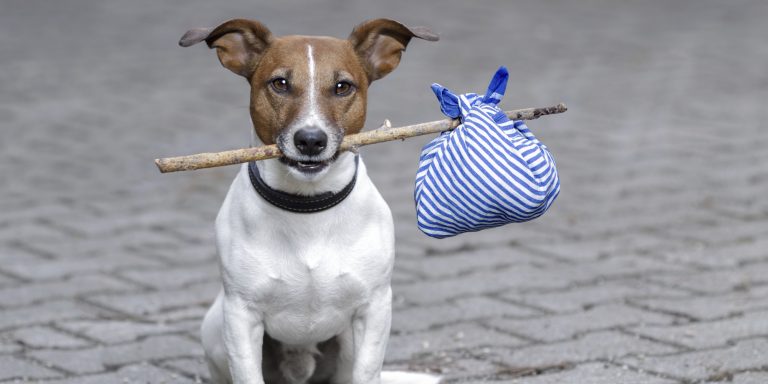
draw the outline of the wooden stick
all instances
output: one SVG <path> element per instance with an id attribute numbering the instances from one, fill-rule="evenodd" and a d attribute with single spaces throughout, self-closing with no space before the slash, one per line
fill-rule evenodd
<path id="1" fill-rule="evenodd" d="M 275 144 L 270 145 L 210 153 L 201 153 L 192 155 L 157 159 L 154 161 L 162 173 L 192 170 L 230 165 L 273 158 L 283 155 Z M 340 147 L 340 151 L 355 149 L 361 146 L 430 134 L 442 132 L 456 128 L 461 123 L 458 119 L 441 120 L 394 128 L 388 128 L 388 120 L 381 128 L 344 137 Z M 504 112 L 511 120 L 532 120 L 546 115 L 562 113 L 568 110 L 564 103 L 553 106 L 542 108 L 531 108 L 507 111 Z"/>

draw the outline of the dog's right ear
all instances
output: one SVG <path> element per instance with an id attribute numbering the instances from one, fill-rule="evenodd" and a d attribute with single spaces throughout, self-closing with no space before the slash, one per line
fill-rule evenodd
<path id="1" fill-rule="evenodd" d="M 179 45 L 183 47 L 187 47 L 205 40 L 209 48 L 216 48 L 218 57 L 222 65 L 233 72 L 249 79 L 253 73 L 260 58 L 272 41 L 272 34 L 264 25 L 254 20 L 240 19 L 232 19 L 214 28 L 196 28 L 188 31 L 180 38 Z"/>

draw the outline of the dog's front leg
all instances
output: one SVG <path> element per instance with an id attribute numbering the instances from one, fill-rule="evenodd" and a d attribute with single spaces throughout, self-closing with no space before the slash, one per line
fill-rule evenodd
<path id="1" fill-rule="evenodd" d="M 224 314 L 223 337 L 229 363 L 229 367 L 232 378 L 234 384 L 264 384 L 262 370 L 262 349 L 264 330 L 262 320 L 258 314 L 248 308 L 244 300 L 234 295 L 225 295 L 223 310 Z"/>
<path id="2" fill-rule="evenodd" d="M 380 374 L 385 355 L 391 324 L 391 306 L 392 294 L 391 287 L 387 285 L 374 292 L 371 302 L 360 310 L 353 320 L 354 350 L 355 350 L 352 380 L 354 384 L 378 384 L 380 380 Z"/>

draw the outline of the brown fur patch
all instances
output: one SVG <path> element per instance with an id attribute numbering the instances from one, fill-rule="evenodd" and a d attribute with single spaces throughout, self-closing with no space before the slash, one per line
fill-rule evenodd
<path id="1" fill-rule="evenodd" d="M 317 93 L 317 106 L 322 116 L 345 134 L 356 133 L 362 129 L 365 121 L 366 101 L 368 82 L 366 73 L 348 41 L 329 37 L 286 36 L 275 39 L 264 54 L 250 79 L 251 87 L 251 117 L 258 136 L 264 144 L 272 144 L 283 129 L 297 118 L 307 105 L 311 85 L 308 66 L 307 47 L 311 44 L 316 65 L 316 81 L 319 87 Z M 277 75 L 287 78 L 291 89 L 285 93 L 276 93 L 270 86 L 270 82 Z M 335 85 L 340 80 L 350 80 L 355 86 L 353 93 L 347 96 L 336 96 Z M 351 78 L 341 78 L 342 74 Z"/>

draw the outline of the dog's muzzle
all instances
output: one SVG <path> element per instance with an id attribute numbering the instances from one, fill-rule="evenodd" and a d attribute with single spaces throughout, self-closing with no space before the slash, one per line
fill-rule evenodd
<path id="1" fill-rule="evenodd" d="M 327 168 L 339 156 L 338 149 L 343 134 L 338 137 L 334 134 L 329 135 L 325 130 L 311 126 L 297 129 L 292 134 L 288 133 L 278 141 L 278 145 L 285 156 L 280 157 L 281 162 L 288 165 L 305 174 L 313 174 L 318 173 Z"/>

